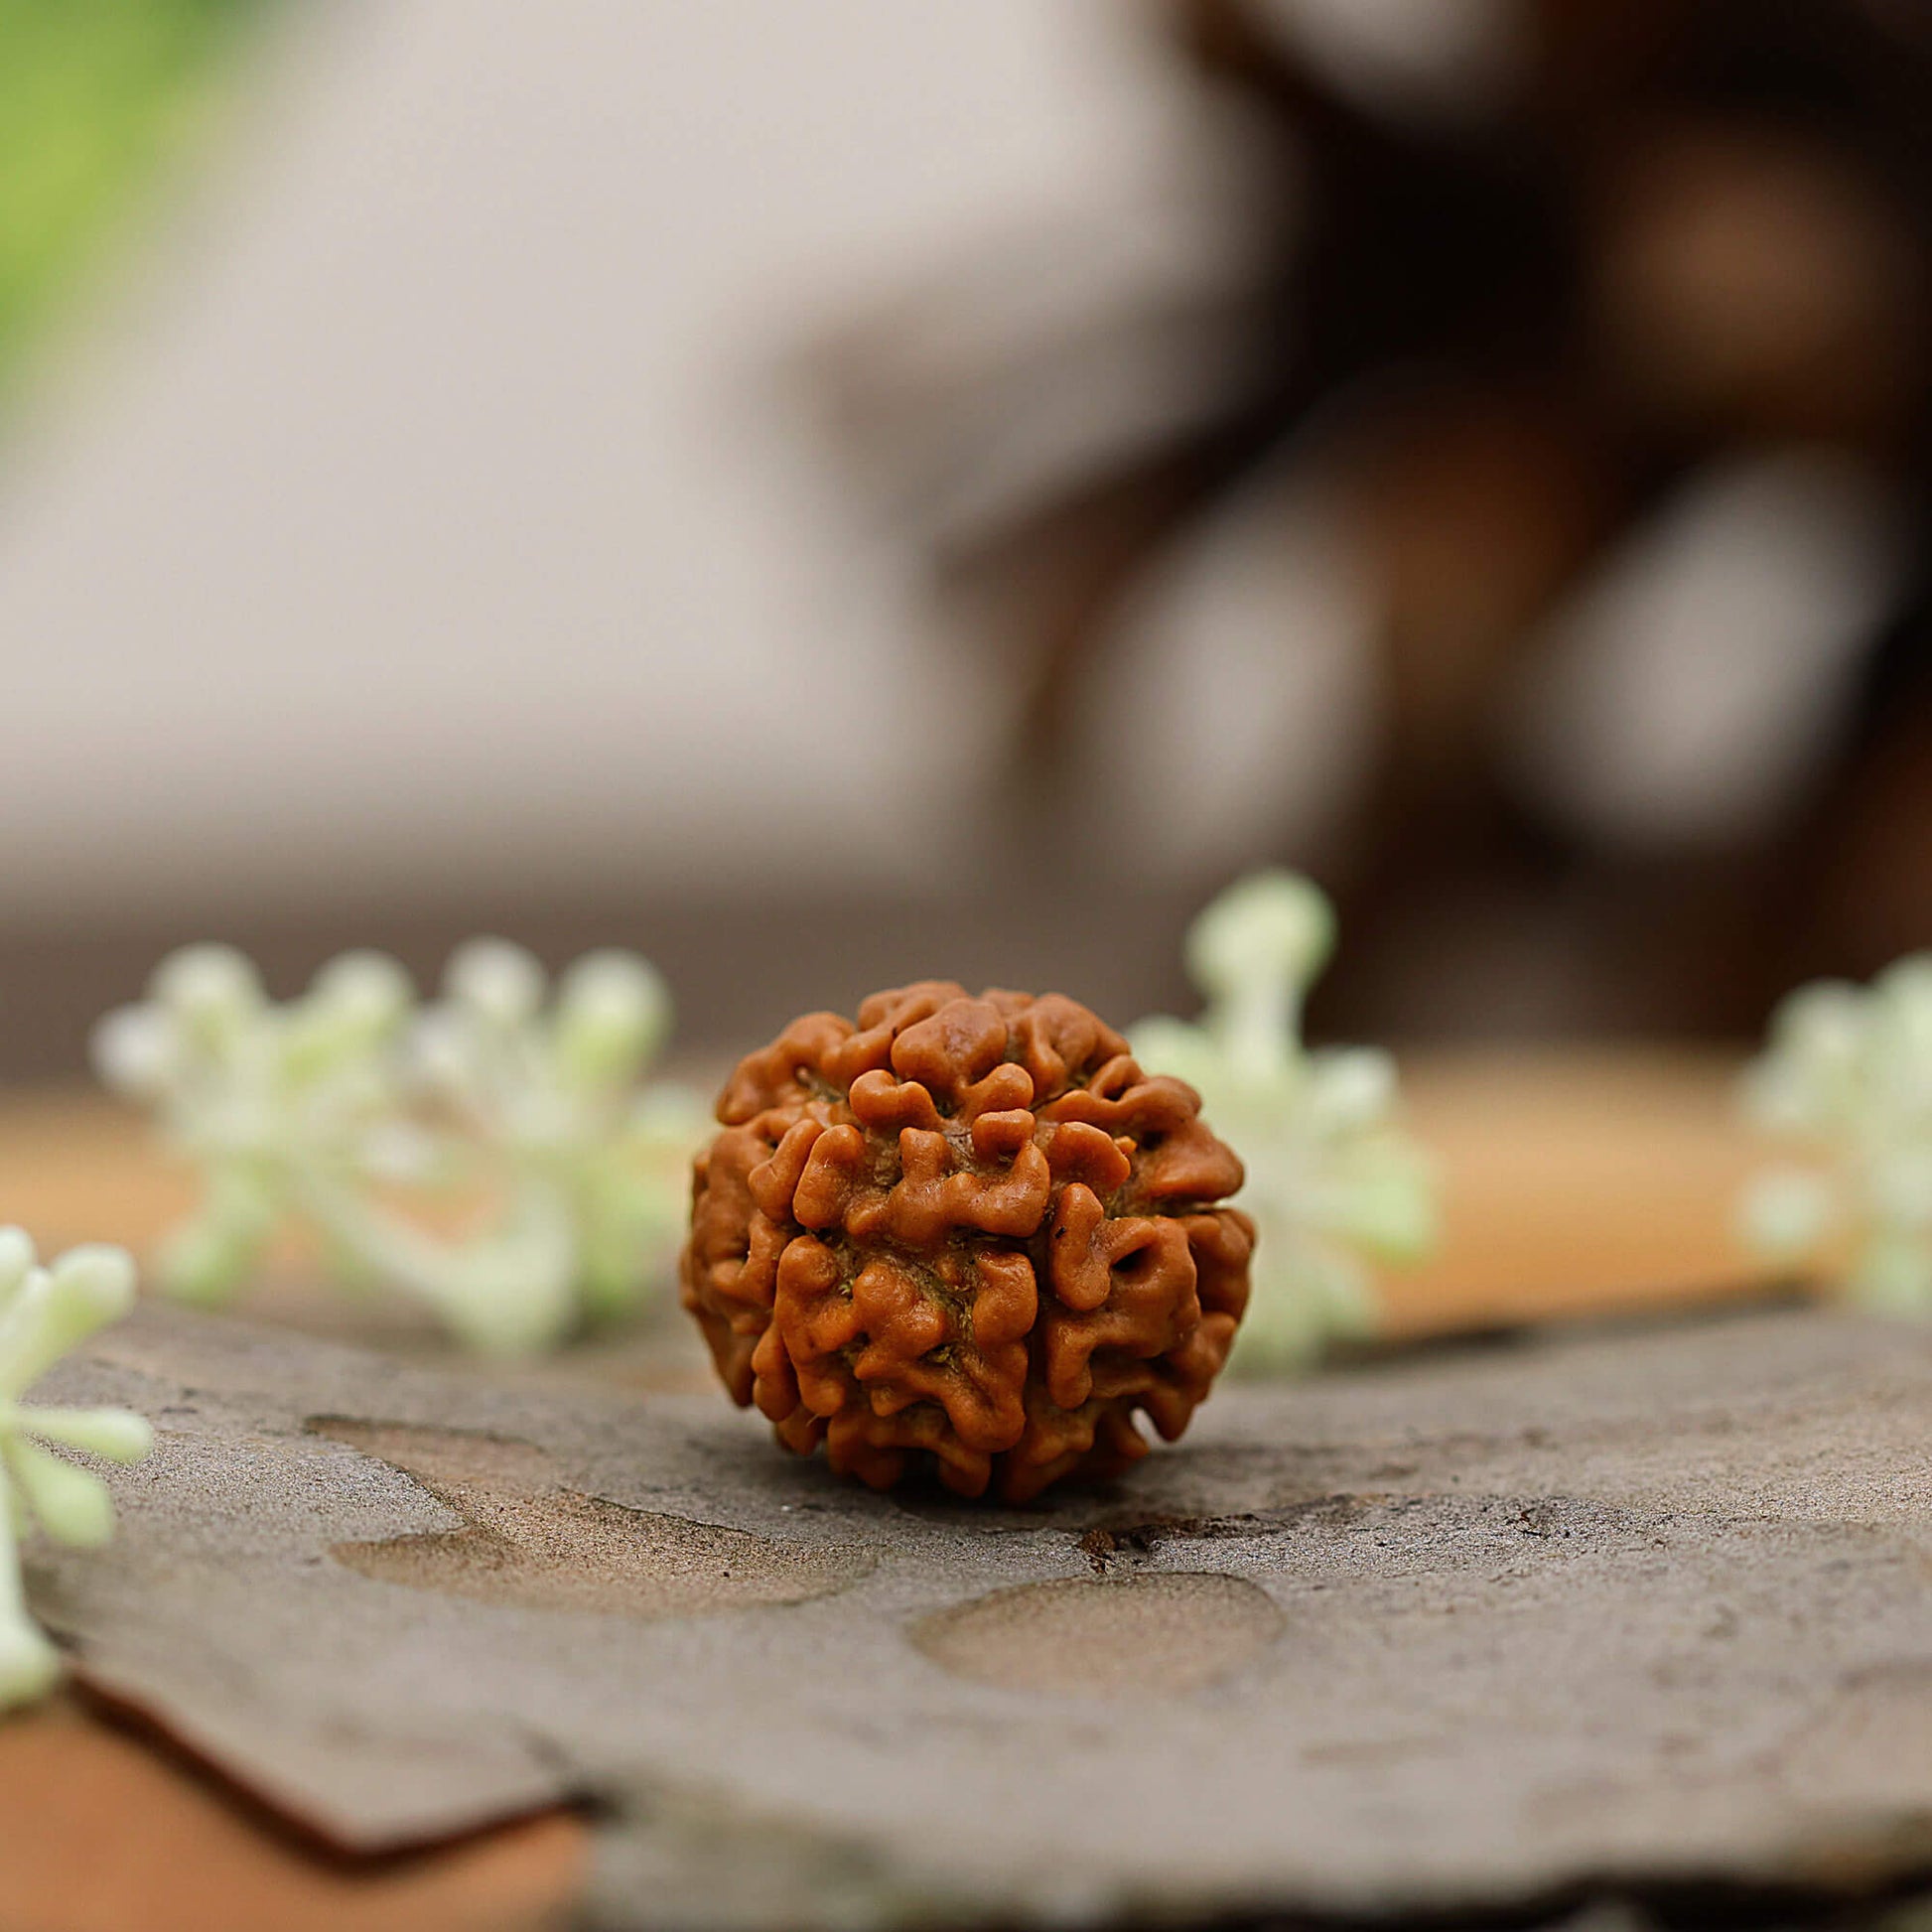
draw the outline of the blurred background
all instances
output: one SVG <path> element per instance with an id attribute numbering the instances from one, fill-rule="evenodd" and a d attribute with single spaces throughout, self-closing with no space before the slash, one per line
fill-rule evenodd
<path id="1" fill-rule="evenodd" d="M 1931 937 L 1932 26 L 1912 0 L 0 0 L 0 1078 L 80 1073 L 86 1025 L 183 939 L 233 939 L 286 991 L 345 944 L 385 944 L 428 977 L 459 935 L 499 930 L 559 959 L 596 942 L 637 945 L 670 975 L 693 1053 L 738 1051 L 799 1011 L 926 973 L 1064 989 L 1119 1019 L 1185 1003 L 1177 936 L 1212 890 L 1266 859 L 1305 866 L 1339 897 L 1346 941 L 1314 1027 L 1409 1041 L 1750 1036 L 1778 991 L 1814 971 L 1861 973 Z"/>
<path id="2" fill-rule="evenodd" d="M 522 940 L 553 966 L 595 946 L 634 946 L 662 967 L 680 1007 L 673 1071 L 705 1080 L 797 1014 L 927 975 L 1068 993 L 1124 1022 L 1191 1010 L 1180 936 L 1209 897 L 1262 863 L 1306 869 L 1335 897 L 1342 947 L 1312 1007 L 1315 1037 L 1400 1049 L 1407 1118 L 1442 1180 L 1443 1240 L 1435 1259 L 1377 1285 L 1378 1344 L 1784 1291 L 1786 1262 L 1746 1254 L 1733 1205 L 1761 1155 L 1737 1115 L 1735 1075 L 1787 988 L 1819 973 L 1862 977 L 1932 938 L 1932 4 L 1928 0 L 0 0 L 0 1207 L 53 1253 L 71 1241 L 128 1241 L 148 1257 L 196 1196 L 133 1111 L 88 1090 L 89 1025 L 174 946 L 226 939 L 255 955 L 279 995 L 357 945 L 398 954 L 426 986 L 476 933 Z M 23 1810 L 29 1897 L 158 1898 L 155 1874 L 205 1874 L 200 1926 L 348 1922 L 252 1902 L 270 1858 L 295 1866 L 285 1889 L 365 1886 L 362 1924 L 430 1923 L 382 1900 L 423 1874 L 386 1858 L 377 1871 L 312 1863 L 176 1766 L 49 1755 L 46 1730 L 12 1790 L 51 1797 L 73 1829 Z M 276 1257 L 250 1307 L 404 1349 L 442 1346 Z M 710 1381 L 683 1323 L 540 1372 L 659 1389 Z M 547 1900 L 577 1882 L 579 1827 L 554 1818 Z"/>

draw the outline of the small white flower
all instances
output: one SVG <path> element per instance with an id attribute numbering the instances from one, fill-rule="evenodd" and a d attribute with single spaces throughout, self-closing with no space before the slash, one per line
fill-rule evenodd
<path id="1" fill-rule="evenodd" d="M 1781 1168 L 1768 1171 L 1750 1182 L 1740 1204 L 1740 1222 L 1748 1243 L 1767 1256 L 1786 1260 L 1799 1259 L 1828 1236 L 1834 1224 L 1837 1204 L 1832 1186 L 1822 1175 L 1803 1170 Z"/>
<path id="2" fill-rule="evenodd" d="M 180 949 L 159 967 L 149 991 L 156 1006 L 177 1019 L 187 1031 L 199 1036 L 211 1036 L 233 1031 L 261 1008 L 265 997 L 253 963 L 234 948 L 210 943 Z"/>
<path id="3" fill-rule="evenodd" d="M 1234 1201 L 1255 1218 L 1258 1231 L 1250 1308 L 1236 1342 L 1236 1365 L 1294 1367 L 1308 1365 L 1336 1337 L 1367 1332 L 1376 1318 L 1370 1263 L 1420 1259 L 1436 1239 L 1435 1189 L 1428 1161 L 1395 1124 L 1398 1076 L 1389 1055 L 1369 1048 L 1308 1049 L 1301 1034 L 1304 999 L 1333 950 L 1335 926 L 1329 902 L 1308 880 L 1267 871 L 1242 880 L 1200 914 L 1187 938 L 1187 963 L 1208 1004 L 1197 1024 L 1158 1016 L 1130 1030 L 1134 1049 L 1145 1068 L 1182 1078 L 1202 1093 L 1204 1115 L 1245 1161 L 1248 1180 Z"/>
<path id="4" fill-rule="evenodd" d="M 608 950 L 585 955 L 564 974 L 559 986 L 553 1045 L 559 1074 L 575 1086 L 591 1087 L 626 1084 L 660 1049 L 670 1023 L 670 997 L 659 973 L 643 959 L 620 951 Z"/>
<path id="5" fill-rule="evenodd" d="M 158 1008 L 132 1005 L 109 1013 L 95 1027 L 91 1040 L 92 1057 L 104 1083 L 112 1090 L 134 1100 L 148 1103 L 160 1098 L 180 1073 L 183 1051 L 179 1031 L 171 1016 Z"/>
<path id="6" fill-rule="evenodd" d="M 1932 1314 L 1932 953 L 1896 961 L 1865 987 L 1840 982 L 1822 982 L 1792 992 L 1773 1014 L 1766 1049 L 1745 1073 L 1740 1104 L 1751 1125 L 1791 1145 L 1799 1160 L 1769 1170 L 1750 1182 L 1738 1206 L 1741 1239 L 1766 1258 L 1836 1273 L 1852 1297 L 1891 1312 Z"/>
<path id="7" fill-rule="evenodd" d="M 446 970 L 445 989 L 450 1001 L 494 1027 L 506 1032 L 529 1023 L 544 1003 L 547 979 L 539 962 L 525 949 L 502 939 L 483 938 L 468 941 L 454 954 Z"/>
<path id="8" fill-rule="evenodd" d="M 390 956 L 367 950 L 345 953 L 322 967 L 312 984 L 309 1006 L 314 1017 L 339 1031 L 344 1038 L 361 1041 L 388 1038 L 415 1005 L 415 990 L 406 971 Z"/>
<path id="9" fill-rule="evenodd" d="M 64 1449 L 119 1462 L 139 1461 L 152 1448 L 152 1430 L 143 1418 L 122 1410 L 32 1407 L 23 1400 L 30 1388 L 60 1357 L 132 1307 L 134 1266 L 123 1250 L 102 1246 L 78 1247 L 43 1268 L 25 1231 L 0 1227 L 0 1710 L 35 1699 L 50 1689 L 61 1673 L 58 1653 L 28 1615 L 19 1567 L 19 1537 L 35 1525 L 55 1540 L 78 1548 L 98 1548 L 112 1534 L 112 1506 L 101 1477 L 54 1452 Z"/>
<path id="10" fill-rule="evenodd" d="M 534 956 L 502 939 L 468 942 L 449 961 L 441 1000 L 424 1009 L 401 965 L 379 953 L 351 952 L 326 965 L 299 999 L 270 1003 L 250 963 L 222 947 L 194 947 L 161 965 L 144 1004 L 106 1017 L 93 1035 L 94 1062 L 109 1085 L 152 1108 L 169 1142 L 203 1171 L 203 1205 L 160 1249 L 156 1272 L 167 1291 L 204 1302 L 224 1299 L 256 1271 L 279 1228 L 306 1222 L 347 1275 L 413 1296 L 474 1347 L 515 1353 L 552 1344 L 588 1316 L 623 1312 L 639 1304 L 680 1223 L 700 1114 L 680 1094 L 639 1084 L 669 1029 L 670 998 L 655 968 L 631 955 L 606 950 L 577 961 L 546 1006 L 548 980 Z M 499 1211 L 490 1223 L 463 1239 L 436 1238 L 375 1190 L 453 1184 L 491 1195 Z M 661 1110 L 649 1132 L 638 1125 L 653 1103 Z"/>

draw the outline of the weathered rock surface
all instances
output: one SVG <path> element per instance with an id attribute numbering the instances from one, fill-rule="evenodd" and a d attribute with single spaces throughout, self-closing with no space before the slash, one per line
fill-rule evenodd
<path id="1" fill-rule="evenodd" d="M 709 1398 L 495 1388 L 209 1318 L 147 1311 L 56 1379 L 63 1397 L 128 1401 L 161 1428 L 154 1461 L 118 1476 L 124 1533 L 106 1554 L 37 1561 L 32 1597 L 95 1683 L 138 1705 L 264 1796 L 349 1848 L 396 1847 L 572 1795 L 611 1805 L 594 1912 L 599 1923 L 743 1926 L 1510 1909 L 1592 1885 L 1874 1886 L 1932 1866 L 1932 1334 L 1816 1311 L 1542 1339 L 1215 1396 L 1188 1440 L 1116 1484 L 1017 1511 L 865 1491 L 774 1451 L 758 1423 Z"/>

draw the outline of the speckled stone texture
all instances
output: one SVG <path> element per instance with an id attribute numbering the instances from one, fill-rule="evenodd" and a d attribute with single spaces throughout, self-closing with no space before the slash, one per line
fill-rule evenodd
<path id="1" fill-rule="evenodd" d="M 145 1311 L 51 1380 L 61 1398 L 128 1401 L 160 1424 L 154 1461 L 114 1475 L 125 1529 L 108 1552 L 36 1554 L 31 1595 L 90 1678 L 151 1714 L 270 1801 L 350 1848 L 394 1848 L 572 1795 L 604 1803 L 594 1924 L 730 1928 L 1221 1921 L 1246 1915 L 1430 1915 L 1518 1924 L 1596 1894 L 1641 1902 L 1682 1884 L 1858 1895 L 1932 1867 L 1932 1333 L 1823 1312 L 1769 1312 L 1658 1329 L 1561 1335 L 1355 1370 L 1303 1386 L 1225 1388 L 1181 1446 L 1116 1485 L 1062 1486 L 1029 1509 L 862 1489 L 811 1461 L 773 1456 L 759 1425 L 705 1396 L 488 1385 L 186 1313 Z"/>
<path id="2" fill-rule="evenodd" d="M 1242 1165 L 1199 1118 L 1199 1096 L 1179 1080 L 1145 1075 L 1120 1035 L 1075 1001 L 931 981 L 872 996 L 852 1022 L 832 1013 L 809 1014 L 739 1065 L 717 1105 L 723 1130 L 697 1164 L 683 1293 L 735 1401 L 759 1406 L 785 1447 L 808 1454 L 823 1442 L 830 1466 L 880 1487 L 929 1474 L 958 1494 L 1026 1501 L 1067 1475 L 1116 1475 L 1148 1452 L 1136 1417 L 1177 1441 L 1224 1363 L 1248 1297 L 1254 1223 L 1219 1202 L 1243 1183 Z"/>

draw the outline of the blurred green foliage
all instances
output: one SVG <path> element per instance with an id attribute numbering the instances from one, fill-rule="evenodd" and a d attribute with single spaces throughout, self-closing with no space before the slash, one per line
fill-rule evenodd
<path id="1" fill-rule="evenodd" d="M 0 395 L 11 385 L 24 355 L 66 290 L 77 282 L 96 249 L 136 201 L 142 183 L 205 122 L 209 92 L 237 25 L 264 12 L 270 0 L 0 0 Z"/>

